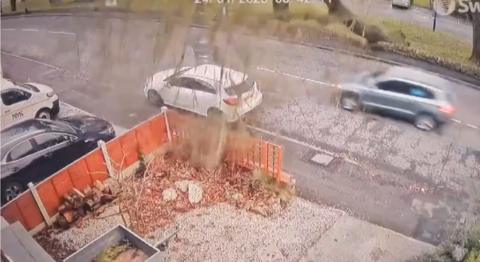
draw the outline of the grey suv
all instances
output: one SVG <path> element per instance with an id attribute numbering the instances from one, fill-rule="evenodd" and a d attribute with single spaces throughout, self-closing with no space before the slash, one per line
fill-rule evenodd
<path id="1" fill-rule="evenodd" d="M 412 68 L 398 67 L 392 67 L 387 70 L 360 74 L 350 81 L 341 84 L 340 87 L 342 92 L 340 101 L 342 108 L 351 111 L 360 109 L 367 110 L 371 109 L 375 110 L 379 110 L 395 116 L 412 120 L 416 127 L 422 130 L 429 131 L 449 121 L 454 111 L 453 102 L 453 95 L 449 90 L 451 83 L 443 78 L 421 71 Z"/>

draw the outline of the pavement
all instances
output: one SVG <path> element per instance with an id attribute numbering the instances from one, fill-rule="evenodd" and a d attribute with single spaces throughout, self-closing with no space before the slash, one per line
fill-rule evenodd
<path id="1" fill-rule="evenodd" d="M 355 216 L 415 238 L 436 244 L 448 237 L 451 230 L 480 215 L 480 167 L 480 117 L 479 91 L 461 83 L 455 84 L 454 88 L 458 102 L 456 120 L 439 133 L 424 133 L 414 128 L 411 124 L 381 116 L 360 113 L 352 114 L 338 109 L 332 98 L 336 91 L 335 84 L 363 70 L 373 70 L 391 66 L 380 62 L 305 46 L 234 34 L 232 44 L 227 51 L 220 49 L 226 56 L 227 65 L 246 71 L 258 81 L 264 95 L 264 103 L 250 117 L 254 132 L 285 147 L 285 169 L 295 177 L 300 195 L 313 202 L 330 204 L 349 211 Z M 168 29 L 161 22 L 142 19 L 126 19 L 95 16 L 54 16 L 2 18 L 2 69 L 7 76 L 18 81 L 36 81 L 52 86 L 64 102 L 106 119 L 121 128 L 130 128 L 160 111 L 145 101 L 143 90 L 145 79 L 154 72 L 175 66 L 185 46 L 187 51 L 183 63 L 187 65 L 195 64 L 195 51 L 191 46 L 195 39 L 208 33 L 204 29 L 175 27 Z M 317 152 L 334 156 L 333 162 L 326 167 L 310 161 Z M 220 48 L 226 37 L 220 34 L 217 36 Z"/>
<path id="2" fill-rule="evenodd" d="M 325 261 L 348 262 L 352 261 L 365 262 L 387 261 L 394 262 L 401 262 L 413 259 L 425 253 L 434 253 L 435 247 L 426 243 L 410 238 L 392 231 L 346 215 L 339 218 L 336 222 L 320 239 L 314 246 L 309 249 L 306 255 L 299 261 L 304 262 L 316 261 L 321 262 Z"/>

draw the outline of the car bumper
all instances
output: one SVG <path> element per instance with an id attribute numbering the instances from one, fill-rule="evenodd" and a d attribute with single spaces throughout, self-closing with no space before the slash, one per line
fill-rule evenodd
<path id="1" fill-rule="evenodd" d="M 226 108 L 223 111 L 225 115 L 227 123 L 228 122 L 235 122 L 245 117 L 245 114 L 251 111 L 256 108 L 261 104 L 263 100 L 263 96 L 262 93 L 258 92 L 255 98 L 251 103 L 247 104 L 237 107 L 230 107 Z"/>
<path id="2" fill-rule="evenodd" d="M 53 115 L 55 116 L 59 113 L 60 109 L 59 103 L 59 99 L 57 99 L 54 101 L 53 102 L 52 110 L 51 110 Z"/>

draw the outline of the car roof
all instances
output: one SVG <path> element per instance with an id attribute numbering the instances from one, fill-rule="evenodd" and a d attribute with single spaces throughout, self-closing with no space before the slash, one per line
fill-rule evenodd
<path id="1" fill-rule="evenodd" d="M 427 86 L 431 88 L 435 88 L 444 91 L 449 91 L 453 83 L 441 77 L 434 74 L 430 73 L 417 69 L 406 67 L 391 67 L 385 71 L 382 77 L 397 78 L 419 83 Z"/>
<path id="2" fill-rule="evenodd" d="M 65 123 L 57 121 L 53 121 L 44 119 L 30 119 L 11 126 L 1 131 L 2 151 L 7 147 L 12 144 L 16 144 L 21 140 L 26 137 L 30 137 L 37 134 L 48 132 L 63 132 L 72 133 L 72 129 Z"/>
<path id="3" fill-rule="evenodd" d="M 247 74 L 232 69 L 230 68 L 224 67 L 222 72 L 222 66 L 211 64 L 204 64 L 192 68 L 186 71 L 181 75 L 188 76 L 205 81 L 211 84 L 220 83 L 224 87 L 228 87 L 240 84 L 242 82 L 247 78 Z M 221 76 L 223 72 L 223 77 Z"/>

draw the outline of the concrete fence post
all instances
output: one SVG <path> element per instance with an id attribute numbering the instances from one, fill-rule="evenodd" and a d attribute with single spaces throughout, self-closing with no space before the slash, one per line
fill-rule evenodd
<path id="1" fill-rule="evenodd" d="M 111 178 L 114 178 L 115 171 L 113 168 L 111 160 L 109 156 L 107 148 L 105 143 L 103 140 L 99 140 L 98 143 L 97 142 L 99 148 L 101 149 L 103 157 L 104 158 L 108 173 Z"/>
<path id="2" fill-rule="evenodd" d="M 172 140 L 171 132 L 170 130 L 169 123 L 167 115 L 167 109 L 168 111 L 167 107 L 163 106 L 161 109 L 161 111 L 164 115 L 164 117 L 167 133 L 167 137 L 169 142 L 173 141 Z"/>
<path id="3" fill-rule="evenodd" d="M 28 186 L 39 209 L 45 222 L 48 226 L 52 225 L 52 222 L 40 197 L 35 187 L 31 181 L 29 184 L 28 182 Z"/>

